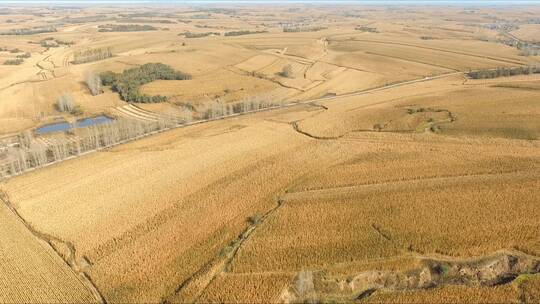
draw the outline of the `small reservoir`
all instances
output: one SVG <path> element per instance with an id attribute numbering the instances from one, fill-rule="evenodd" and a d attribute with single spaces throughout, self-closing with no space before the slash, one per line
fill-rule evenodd
<path id="1" fill-rule="evenodd" d="M 80 128 L 107 123 L 114 121 L 114 119 L 104 115 L 99 115 L 99 116 L 77 120 L 74 125 L 67 122 L 61 122 L 45 125 L 40 127 L 35 130 L 36 134 L 41 135 L 49 133 L 65 131 L 69 130 L 73 128 Z"/>

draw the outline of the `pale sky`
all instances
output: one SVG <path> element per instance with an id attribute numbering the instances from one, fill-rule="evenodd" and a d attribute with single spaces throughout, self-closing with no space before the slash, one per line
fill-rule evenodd
<path id="1" fill-rule="evenodd" d="M 414 4 L 467 5 L 540 5 L 540 0 L 454 0 L 394 0 L 390 1 L 378 0 L 336 0 L 332 1 L 326 0 L 0 0 L 0 4 L 103 4 L 107 3 L 126 4 L 135 4 L 139 3 L 150 4 L 204 4 L 234 3 L 238 4 L 245 3 L 302 3 L 347 4 L 379 4 L 383 5 L 402 4 Z"/>

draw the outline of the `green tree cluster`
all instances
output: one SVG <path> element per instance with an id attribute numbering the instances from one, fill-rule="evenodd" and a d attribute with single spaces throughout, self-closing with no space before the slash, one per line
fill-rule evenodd
<path id="1" fill-rule="evenodd" d="M 100 77 L 104 86 L 111 86 L 112 90 L 118 92 L 123 101 L 142 103 L 153 103 L 166 101 L 166 96 L 157 95 L 155 96 L 151 96 L 139 93 L 139 87 L 155 80 L 182 80 L 191 79 L 191 75 L 177 71 L 176 71 L 167 65 L 159 63 L 148 63 L 138 67 L 125 70 L 121 73 L 107 72 L 101 74 Z"/>

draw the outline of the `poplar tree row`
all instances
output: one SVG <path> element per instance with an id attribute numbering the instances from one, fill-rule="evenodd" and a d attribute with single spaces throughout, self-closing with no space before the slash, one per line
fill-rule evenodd
<path id="1" fill-rule="evenodd" d="M 76 52 L 73 55 L 74 58 L 73 61 L 74 64 L 79 64 L 97 61 L 109 58 L 113 56 L 112 50 L 111 47 L 106 47 L 102 48 L 98 48 L 88 49 Z"/>
<path id="2" fill-rule="evenodd" d="M 486 69 L 468 72 L 467 74 L 470 78 L 475 79 L 489 79 L 501 77 L 505 77 L 519 75 L 526 75 L 540 73 L 540 66 L 524 66 L 522 67 L 501 68 L 491 69 Z"/>
<path id="3" fill-rule="evenodd" d="M 79 128 L 74 124 L 70 130 L 50 135 L 36 137 L 31 131 L 26 131 L 18 136 L 15 143 L 9 145 L 0 143 L 0 179 L 18 174 L 53 163 L 77 156 L 87 152 L 98 150 L 164 130 L 183 125 L 187 125 L 203 120 L 209 120 L 272 108 L 281 107 L 287 105 L 280 99 L 277 103 L 271 94 L 249 97 L 237 102 L 226 103 L 216 100 L 201 104 L 196 107 L 183 107 L 182 115 L 157 115 L 154 120 L 148 121 L 120 117 L 111 122 L 92 126 Z"/>
<path id="4" fill-rule="evenodd" d="M 161 117 L 155 121 L 145 122 L 133 119 L 120 118 L 112 122 L 88 127 L 80 128 L 74 127 L 67 132 L 45 137 L 35 137 L 31 131 L 27 131 L 18 136 L 16 144 L 0 146 L 0 178 L 16 175 L 32 169 L 41 167 L 47 164 L 58 162 L 68 158 L 77 156 L 83 153 L 108 147 L 177 125 L 178 121 L 171 118 Z"/>

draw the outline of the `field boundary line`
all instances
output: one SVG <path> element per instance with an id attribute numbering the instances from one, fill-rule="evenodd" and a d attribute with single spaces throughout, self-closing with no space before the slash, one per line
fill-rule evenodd
<path id="1" fill-rule="evenodd" d="M 432 50 L 436 51 L 456 54 L 466 56 L 487 59 L 494 61 L 504 62 L 509 63 L 515 64 L 524 65 L 525 63 L 504 58 L 499 58 L 487 55 L 482 55 L 458 51 L 446 50 L 433 47 L 410 44 L 398 42 L 384 41 L 377 40 L 361 39 L 354 39 L 352 40 L 345 40 L 345 42 L 350 41 L 373 43 L 393 45 L 398 45 L 417 48 Z"/>
<path id="2" fill-rule="evenodd" d="M 236 256 L 241 246 L 248 240 L 252 233 L 285 203 L 285 201 L 279 197 L 276 199 L 277 205 L 268 210 L 259 218 L 250 223 L 243 231 L 240 235 L 225 247 L 215 256 L 211 260 L 190 276 L 180 283 L 173 293 L 167 296 L 164 302 L 167 303 L 169 299 L 173 299 L 182 296 L 182 292 L 186 290 L 189 296 L 190 289 L 194 288 L 197 289 L 188 299 L 182 298 L 182 302 L 197 302 L 214 280 L 229 267 Z M 200 284 L 203 288 L 198 288 Z"/>
<path id="3" fill-rule="evenodd" d="M 26 221 L 13 205 L 10 200 L 8 194 L 4 191 L 0 189 L 0 200 L 11 212 L 34 236 L 48 245 L 57 255 L 74 273 L 79 280 L 93 296 L 96 300 L 97 303 L 104 304 L 108 303 L 91 278 L 82 268 L 77 261 L 76 253 L 74 245 L 71 243 L 49 234 L 45 233 L 39 231 Z M 55 242 L 63 245 L 67 247 L 69 251 L 69 255 L 66 257 L 62 255 L 54 244 Z"/>
<path id="4" fill-rule="evenodd" d="M 532 173 L 532 177 L 539 178 L 540 176 L 540 168 L 538 169 L 533 169 L 517 170 L 498 173 L 489 173 L 467 174 L 448 176 L 431 177 L 421 178 L 416 178 L 405 180 L 397 180 L 374 183 L 369 183 L 354 185 L 349 185 L 326 188 L 309 189 L 305 190 L 291 192 L 287 192 L 282 198 L 289 200 L 300 199 L 307 195 L 317 195 L 317 194 L 326 196 L 339 195 L 345 195 L 374 189 L 380 187 L 409 185 L 412 183 L 418 184 L 422 186 L 424 182 L 459 182 L 460 179 L 467 180 L 472 180 L 478 178 L 489 178 L 491 179 L 513 177 L 522 175 L 525 173 Z M 530 175 L 525 177 L 531 177 Z"/>

